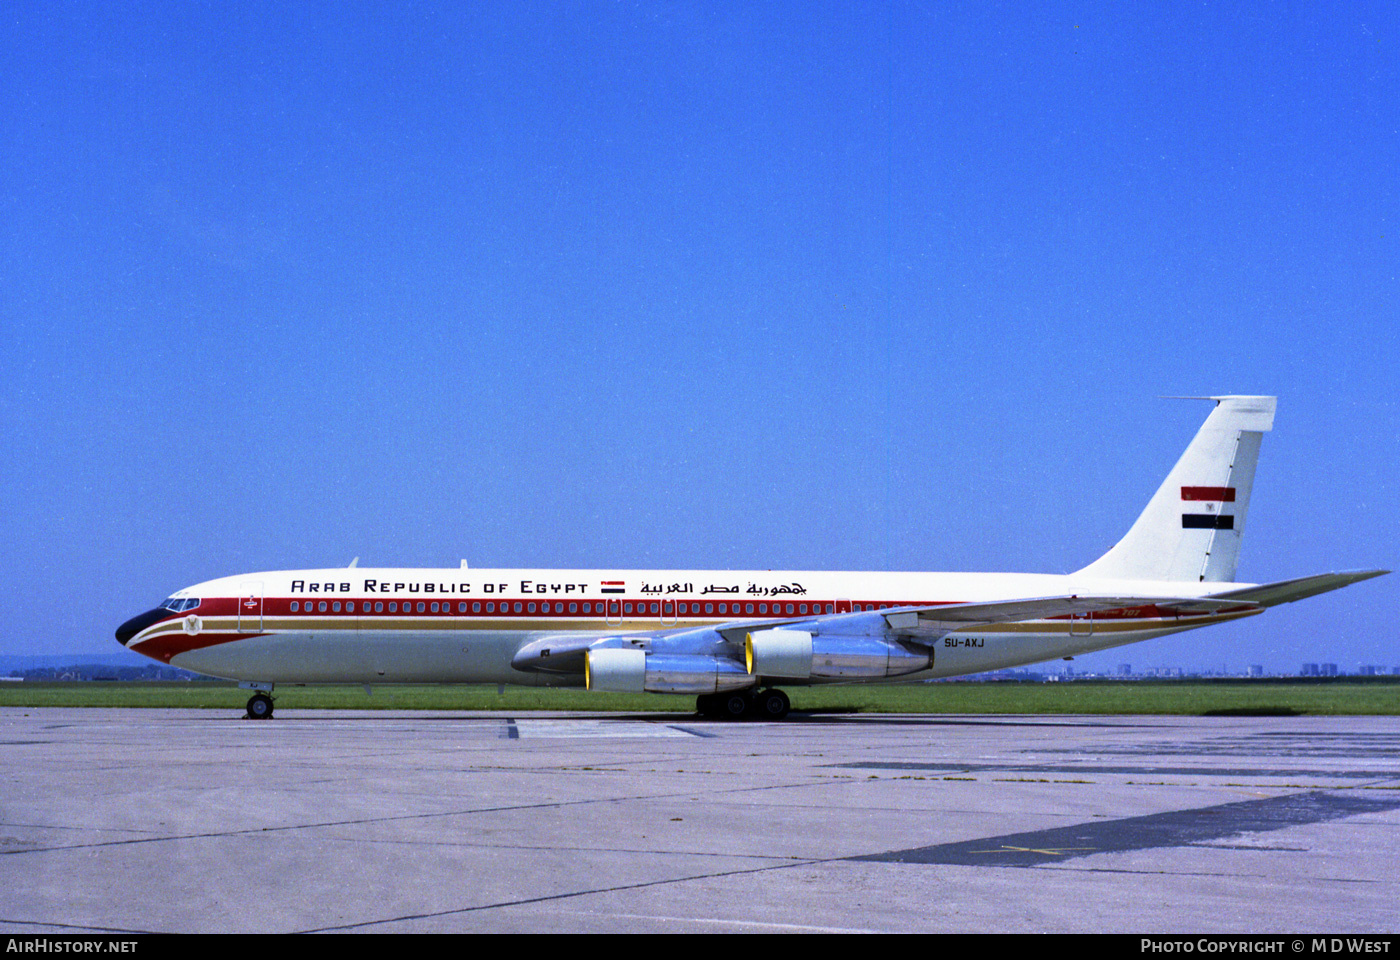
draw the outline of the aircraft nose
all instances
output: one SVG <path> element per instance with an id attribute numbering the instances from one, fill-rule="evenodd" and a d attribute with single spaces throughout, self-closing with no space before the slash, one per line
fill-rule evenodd
<path id="1" fill-rule="evenodd" d="M 169 615 L 170 611 L 158 608 L 141 614 L 128 620 L 118 627 L 115 634 L 116 639 L 125 647 L 131 639 L 147 627 Z"/>

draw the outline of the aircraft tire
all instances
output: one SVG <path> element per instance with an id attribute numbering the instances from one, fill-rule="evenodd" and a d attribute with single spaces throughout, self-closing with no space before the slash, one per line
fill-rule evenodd
<path id="1" fill-rule="evenodd" d="M 784 692 L 778 689 L 768 689 L 754 697 L 754 712 L 759 719 L 770 720 L 782 720 L 788 715 L 790 708 L 790 700 Z"/>
<path id="2" fill-rule="evenodd" d="M 724 709 L 723 698 L 717 694 L 704 694 L 697 697 L 696 706 L 697 713 L 708 719 L 722 719 L 724 715 Z"/>
<path id="3" fill-rule="evenodd" d="M 247 718 L 258 720 L 272 719 L 273 714 L 273 702 L 272 698 L 262 693 L 257 693 L 247 701 Z"/>
<path id="4" fill-rule="evenodd" d="M 746 692 L 735 692 L 723 696 L 720 703 L 721 715 L 724 719 L 737 720 L 743 719 L 752 714 L 753 700 Z"/>

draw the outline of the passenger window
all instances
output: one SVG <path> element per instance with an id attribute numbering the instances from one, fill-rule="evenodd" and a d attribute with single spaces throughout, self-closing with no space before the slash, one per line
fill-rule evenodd
<path id="1" fill-rule="evenodd" d="M 374 608 L 375 612 L 383 612 L 383 601 L 374 603 Z"/>
<path id="2" fill-rule="evenodd" d="M 397 612 L 397 606 L 396 602 L 389 602 L 389 610 L 388 612 L 392 613 Z"/>
<path id="3" fill-rule="evenodd" d="M 751 614 L 753 613 L 753 609 L 754 605 L 751 603 L 749 603 L 745 605 L 746 607 L 746 613 Z"/>
<path id="4" fill-rule="evenodd" d="M 521 602 L 516 601 L 514 605 L 514 612 L 519 614 L 522 610 L 522 606 Z"/>
<path id="5" fill-rule="evenodd" d="M 318 608 L 320 612 L 325 612 L 327 609 L 327 602 L 323 601 L 319 601 Z"/>
<path id="6" fill-rule="evenodd" d="M 299 606 L 297 601 L 292 601 L 290 608 L 291 612 L 298 612 Z"/>
<path id="7" fill-rule="evenodd" d="M 705 603 L 705 614 L 713 614 L 713 603 Z"/>

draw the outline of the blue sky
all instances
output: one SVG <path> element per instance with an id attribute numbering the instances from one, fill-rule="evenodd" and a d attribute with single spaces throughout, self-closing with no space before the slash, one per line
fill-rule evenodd
<path id="1" fill-rule="evenodd" d="M 186 583 L 251 570 L 340 565 L 604 567 L 1071 571 L 1093 560 L 1127 529 L 1209 409 L 1161 395 L 1279 394 L 1277 428 L 1265 441 L 1239 576 L 1256 582 L 1398 562 L 1397 217 L 1400 213 L 1400 32 L 1392 5 L 808 3 L 190 4 L 12 2 L 0 10 L 0 543 L 0 652 L 114 653 L 113 627 Z M 1400 577 L 1383 578 L 1238 624 L 1106 654 L 1115 663 L 1295 667 L 1305 661 L 1400 665 L 1395 623 Z"/>

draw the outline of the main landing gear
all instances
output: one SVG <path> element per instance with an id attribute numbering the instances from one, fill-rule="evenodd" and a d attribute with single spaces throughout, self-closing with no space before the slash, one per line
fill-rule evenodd
<path id="1" fill-rule="evenodd" d="M 789 697 L 780 689 L 770 688 L 762 691 L 738 691 L 727 693 L 708 694 L 697 697 L 697 712 L 708 719 L 728 719 L 732 720 L 749 719 L 780 720 L 786 717 L 790 709 Z"/>

